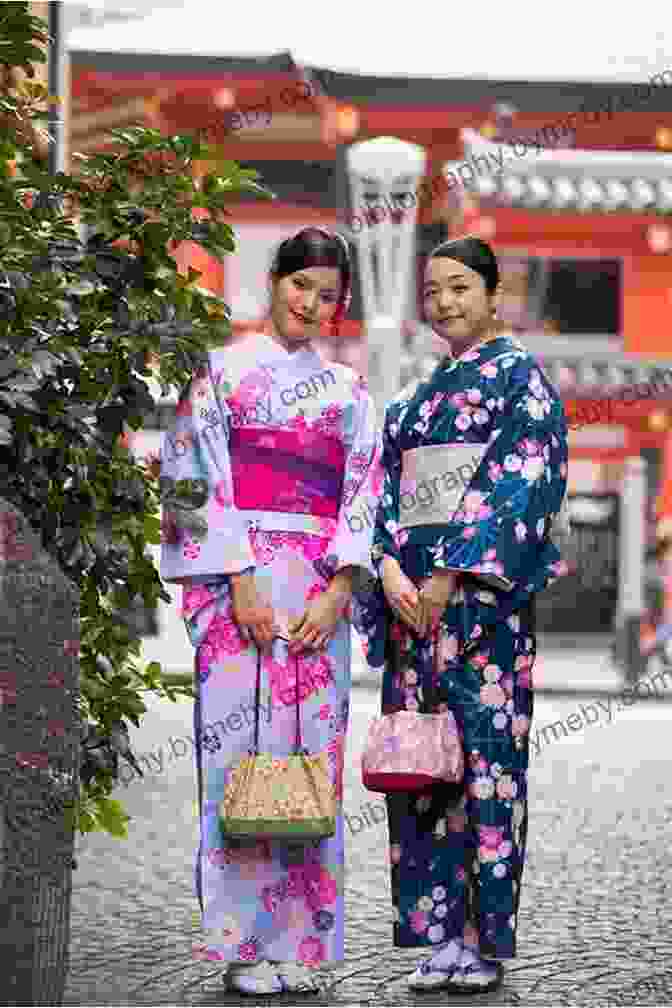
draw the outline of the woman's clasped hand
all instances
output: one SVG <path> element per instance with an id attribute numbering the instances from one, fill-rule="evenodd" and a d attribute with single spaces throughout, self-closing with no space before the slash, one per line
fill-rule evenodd
<path id="1" fill-rule="evenodd" d="M 327 646 L 346 610 L 351 594 L 348 577 L 338 574 L 332 580 L 328 588 L 319 595 L 308 602 L 302 615 L 288 624 L 290 641 L 289 650 L 291 654 L 309 653 L 322 650 Z M 232 575 L 232 610 L 233 618 L 244 640 L 253 640 L 262 652 L 267 653 L 272 649 L 273 639 L 284 634 L 276 619 L 273 608 L 258 591 L 253 574 Z"/>
<path id="2" fill-rule="evenodd" d="M 388 603 L 397 616 L 409 627 L 421 636 L 426 636 L 437 629 L 440 619 L 456 588 L 456 576 L 450 571 L 435 571 L 418 590 L 413 583 L 404 573 L 396 559 L 388 555 L 383 558 L 381 569 L 383 589 Z"/>

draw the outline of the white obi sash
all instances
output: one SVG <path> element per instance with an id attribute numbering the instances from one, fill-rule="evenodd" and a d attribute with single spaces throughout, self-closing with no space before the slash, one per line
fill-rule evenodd
<path id="1" fill-rule="evenodd" d="M 400 491 L 399 525 L 401 529 L 427 525 L 449 523 L 458 508 L 464 494 L 480 464 L 487 448 L 487 444 L 452 443 L 445 445 L 427 445 L 402 452 L 402 477 Z"/>

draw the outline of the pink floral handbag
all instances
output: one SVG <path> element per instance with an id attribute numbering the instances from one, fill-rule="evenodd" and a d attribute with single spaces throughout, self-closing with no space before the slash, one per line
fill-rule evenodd
<path id="1" fill-rule="evenodd" d="M 375 718 L 370 725 L 367 741 L 361 760 L 363 784 L 368 790 L 385 793 L 422 791 L 439 782 L 459 783 L 463 779 L 464 767 L 463 746 L 458 726 L 452 713 L 425 714 L 408 711 L 399 711 Z M 438 650 L 435 640 L 435 662 Z"/>

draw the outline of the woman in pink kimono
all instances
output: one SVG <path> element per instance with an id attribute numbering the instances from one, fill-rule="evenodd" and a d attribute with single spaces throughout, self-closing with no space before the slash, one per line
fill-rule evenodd
<path id="1" fill-rule="evenodd" d="M 351 263 L 342 237 L 309 227 L 280 245 L 271 268 L 272 303 L 264 332 L 209 354 L 207 366 L 198 370 L 178 403 L 175 421 L 162 446 L 163 533 L 161 571 L 165 580 L 184 584 L 183 614 L 196 654 L 195 738 L 200 810 L 200 842 L 196 865 L 196 885 L 206 938 L 195 955 L 227 964 L 228 985 L 241 992 L 261 994 L 317 990 L 311 969 L 343 960 L 344 839 L 340 809 L 335 837 L 297 848 L 278 841 L 230 842 L 221 832 L 217 811 L 230 770 L 252 745 L 254 722 L 254 697 L 258 649 L 262 651 L 260 749 L 282 757 L 292 750 L 295 732 L 296 667 L 298 671 L 302 741 L 311 753 L 327 749 L 340 801 L 350 685 L 351 642 L 349 616 L 353 580 L 370 577 L 371 522 L 383 482 L 374 406 L 363 381 L 348 368 L 322 360 L 311 344 L 324 324 L 336 324 L 348 309 Z"/>

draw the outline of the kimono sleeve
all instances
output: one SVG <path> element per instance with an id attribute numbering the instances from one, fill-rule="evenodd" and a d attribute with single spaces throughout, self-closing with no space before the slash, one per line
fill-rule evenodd
<path id="1" fill-rule="evenodd" d="M 401 567 L 401 555 L 397 539 L 400 506 L 401 456 L 396 435 L 398 430 L 397 414 L 399 407 L 394 404 L 386 412 L 382 443 L 383 447 L 383 465 L 384 475 L 381 498 L 378 504 L 373 540 L 372 555 L 374 564 L 378 568 L 384 556 L 389 555 L 396 559 Z"/>
<path id="2" fill-rule="evenodd" d="M 567 450 L 566 427 L 562 406 L 555 392 L 532 363 L 525 361 L 513 373 L 508 402 L 497 428 L 492 432 L 487 449 L 449 524 L 441 528 L 439 538 L 433 548 L 435 567 L 474 575 L 491 586 L 510 592 L 534 578 L 540 566 L 560 559 L 560 554 L 548 536 L 561 509 L 567 478 Z"/>
<path id="3" fill-rule="evenodd" d="M 225 401 L 218 398 L 209 366 L 198 370 L 180 398 L 173 423 L 162 439 L 160 484 L 162 501 L 161 575 L 163 580 L 177 582 L 205 575 L 233 574 L 254 566 L 255 561 L 244 516 L 234 506 L 229 447 L 230 414 Z"/>
<path id="4" fill-rule="evenodd" d="M 376 576 L 371 560 L 371 547 L 376 508 L 382 487 L 383 475 L 381 460 L 381 446 L 374 405 L 363 380 L 359 379 L 356 386 L 351 443 L 346 457 L 342 499 L 336 529 L 327 551 L 327 563 L 331 575 L 346 567 L 355 567 L 353 585 L 356 589 L 370 582 Z"/>

